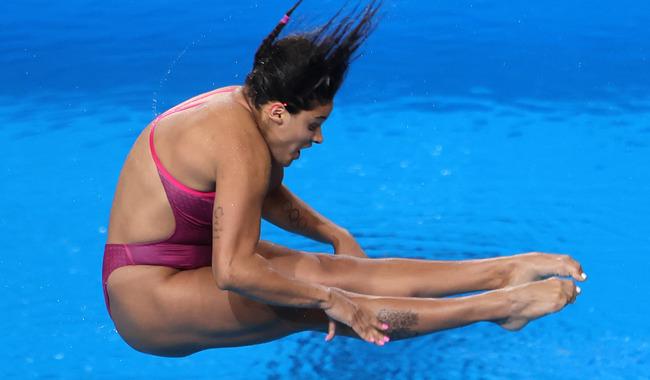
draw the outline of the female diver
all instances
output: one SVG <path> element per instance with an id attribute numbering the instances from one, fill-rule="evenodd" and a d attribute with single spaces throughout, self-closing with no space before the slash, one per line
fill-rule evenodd
<path id="1" fill-rule="evenodd" d="M 580 290 L 573 281 L 550 276 L 570 276 L 579 282 L 587 279 L 579 263 L 569 256 L 537 252 L 479 260 L 449 261 L 368 258 L 350 233 L 312 209 L 282 184 L 284 168 L 300 157 L 301 150 L 323 142 L 322 125 L 332 111 L 334 96 L 340 87 L 355 52 L 375 28 L 379 4 L 372 0 L 366 7 L 338 20 L 340 11 L 318 30 L 277 38 L 301 0 L 293 6 L 260 45 L 244 85 L 221 88 L 187 100 L 155 118 L 139 135 L 126 159 L 115 191 L 104 254 L 102 279 L 106 306 L 120 336 L 136 350 L 160 356 L 185 356 L 204 349 L 258 344 L 303 331 L 322 331 L 329 342 L 336 332 L 382 346 L 390 340 L 403 339 L 482 321 L 491 321 L 509 330 L 518 330 L 530 321 L 556 311 L 573 302 Z M 289 231 L 332 245 L 335 255 L 298 251 L 260 240 L 261 218 Z M 486 291 L 472 296 L 442 298 L 472 291 Z"/>

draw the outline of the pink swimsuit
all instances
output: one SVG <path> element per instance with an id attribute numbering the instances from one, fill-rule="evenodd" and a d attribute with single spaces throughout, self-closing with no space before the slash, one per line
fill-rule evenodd
<path id="1" fill-rule="evenodd" d="M 232 86 L 209 92 L 169 110 L 154 119 L 149 137 L 150 150 L 175 218 L 175 230 L 171 237 L 163 241 L 147 243 L 121 244 L 106 244 L 103 258 L 102 277 L 103 290 L 106 306 L 110 316 L 110 304 L 107 291 L 107 280 L 113 270 L 127 265 L 158 265 L 182 269 L 193 269 L 211 265 L 212 251 L 212 215 L 215 192 L 199 192 L 186 186 L 177 180 L 165 169 L 157 156 L 153 141 L 155 129 L 159 120 L 168 115 L 194 107 L 204 103 L 197 101 L 216 93 L 233 91 L 236 86 Z"/>

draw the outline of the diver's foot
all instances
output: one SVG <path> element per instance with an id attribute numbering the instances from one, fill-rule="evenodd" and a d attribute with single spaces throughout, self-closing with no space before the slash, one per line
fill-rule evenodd
<path id="1" fill-rule="evenodd" d="M 588 277 L 584 273 L 581 266 L 578 262 L 568 255 L 537 252 L 530 252 L 511 256 L 503 258 L 511 262 L 511 269 L 506 276 L 505 287 L 521 285 L 530 282 L 544 279 L 552 276 L 571 277 L 577 281 L 583 282 Z"/>
<path id="2" fill-rule="evenodd" d="M 503 319 L 492 321 L 507 330 L 514 331 L 519 330 L 532 320 L 539 318 L 545 315 L 559 311 L 568 304 L 575 302 L 577 296 L 580 292 L 580 288 L 576 286 L 571 280 L 562 280 L 558 278 L 551 278 L 541 281 L 533 282 L 509 288 L 498 290 L 505 292 L 508 296 L 509 302 L 509 316 Z"/>

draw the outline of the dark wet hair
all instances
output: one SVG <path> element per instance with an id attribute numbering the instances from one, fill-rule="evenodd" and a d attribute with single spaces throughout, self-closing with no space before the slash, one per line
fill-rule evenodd
<path id="1" fill-rule="evenodd" d="M 312 31 L 295 33 L 276 40 L 286 23 L 280 22 L 263 41 L 256 52 L 252 71 L 247 75 L 245 83 L 246 94 L 257 109 L 271 101 L 278 101 L 286 103 L 286 109 L 293 114 L 330 103 L 342 84 L 350 63 L 357 58 L 354 54 L 376 27 L 377 23 L 375 17 L 381 4 L 378 0 L 372 0 L 358 13 L 359 4 L 346 16 L 337 20 L 343 9 L 339 10 L 328 22 Z M 299 0 L 287 13 L 289 17 L 303 0 Z"/>

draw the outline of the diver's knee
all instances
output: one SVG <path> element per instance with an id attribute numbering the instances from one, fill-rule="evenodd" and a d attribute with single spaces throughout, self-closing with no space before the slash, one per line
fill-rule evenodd
<path id="1" fill-rule="evenodd" d="M 329 286 L 340 287 L 345 286 L 345 278 L 348 278 L 349 274 L 354 272 L 359 265 L 361 264 L 359 258 L 348 256 L 324 254 L 316 254 L 315 256 L 318 261 L 319 268 L 318 273 L 321 278 L 321 282 Z"/>

